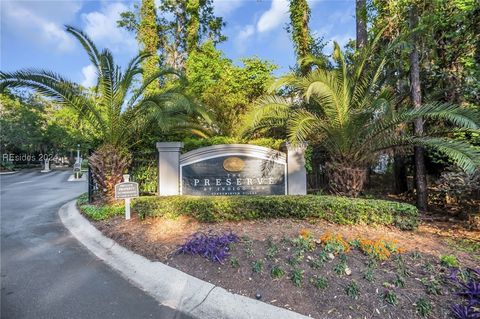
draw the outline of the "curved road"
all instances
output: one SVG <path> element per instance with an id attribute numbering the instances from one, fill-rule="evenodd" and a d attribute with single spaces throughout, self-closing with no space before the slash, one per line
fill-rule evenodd
<path id="1" fill-rule="evenodd" d="M 75 240 L 63 226 L 57 214 L 61 206 L 87 190 L 86 182 L 67 182 L 70 171 L 54 171 L 43 174 L 37 171 L 23 171 L 12 175 L 0 175 L 1 251 L 1 318 L 131 318 L 185 318 L 171 309 L 160 305 L 151 297 L 127 281 L 117 273 L 104 264 Z"/>

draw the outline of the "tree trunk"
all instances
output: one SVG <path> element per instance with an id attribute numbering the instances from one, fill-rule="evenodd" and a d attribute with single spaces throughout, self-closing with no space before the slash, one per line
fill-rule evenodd
<path id="1" fill-rule="evenodd" d="M 200 20 L 200 0 L 187 0 L 186 11 L 188 15 L 188 19 L 186 27 L 186 50 L 187 54 L 188 54 L 197 49 L 199 42 Z"/>
<path id="2" fill-rule="evenodd" d="M 394 157 L 394 191 L 396 194 L 400 194 L 406 192 L 408 189 L 405 160 L 402 154 L 395 154 Z"/>
<path id="3" fill-rule="evenodd" d="M 155 0 L 142 0 L 142 3 L 140 13 L 141 19 L 137 35 L 137 37 L 141 47 L 141 52 L 149 54 L 149 57 L 142 62 L 143 74 L 143 79 L 144 81 L 148 79 L 159 70 L 160 64 L 160 59 L 158 54 L 159 42 L 159 38 L 157 30 L 157 17 L 155 5 Z M 148 86 L 146 90 L 146 94 L 152 94 L 159 91 L 160 81 L 158 78 Z"/>
<path id="4" fill-rule="evenodd" d="M 356 46 L 357 50 L 361 49 L 362 48 L 366 45 L 367 41 L 367 15 L 366 0 L 356 0 Z"/>
<path id="5" fill-rule="evenodd" d="M 418 25 L 418 12 L 415 6 L 410 7 L 410 30 L 412 33 L 411 39 L 412 49 L 410 55 L 410 88 L 412 104 L 414 108 L 420 108 L 422 103 L 420 78 L 419 55 L 417 44 L 417 36 L 415 30 Z M 417 198 L 417 207 L 421 210 L 427 210 L 427 185 L 424 152 L 423 147 L 415 146 L 414 149 L 415 171 L 415 175 Z M 415 119 L 414 126 L 414 132 L 416 136 L 422 136 L 424 131 L 423 126 L 423 119 Z"/>
<path id="6" fill-rule="evenodd" d="M 338 163 L 326 162 L 325 167 L 329 183 L 329 188 L 331 192 L 337 195 L 346 196 L 357 197 L 363 189 L 365 184 L 367 173 L 367 169 L 365 168 L 352 167 L 351 165 L 343 163 Z"/>
<path id="7" fill-rule="evenodd" d="M 300 61 L 312 53 L 311 50 L 313 39 L 310 33 L 309 26 L 310 14 L 311 12 L 307 0 L 291 0 L 289 9 L 290 13 L 290 19 L 292 39 L 294 45 L 297 58 Z M 300 62 L 300 70 L 302 75 L 306 75 L 310 71 L 310 67 Z"/>

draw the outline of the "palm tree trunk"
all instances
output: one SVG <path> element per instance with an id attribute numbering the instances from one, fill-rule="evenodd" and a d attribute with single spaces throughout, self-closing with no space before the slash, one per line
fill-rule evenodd
<path id="1" fill-rule="evenodd" d="M 421 108 L 421 88 L 420 79 L 419 52 L 417 46 L 417 39 L 416 32 L 414 32 L 418 25 L 418 12 L 415 6 L 410 7 L 410 30 L 412 33 L 411 42 L 412 40 L 412 50 L 410 54 L 410 84 L 411 98 L 414 108 Z M 424 152 L 423 148 L 419 146 L 414 146 L 415 176 L 417 196 L 417 207 L 421 210 L 427 210 L 427 185 Z M 423 119 L 418 119 L 414 121 L 414 132 L 416 136 L 422 136 L 424 131 L 423 126 Z"/>
<path id="2" fill-rule="evenodd" d="M 362 48 L 366 45 L 367 41 L 367 15 L 366 0 L 356 0 L 356 46 L 357 50 Z"/>
<path id="3" fill-rule="evenodd" d="M 361 192 L 364 188 L 367 177 L 367 168 L 352 167 L 349 163 L 335 162 L 334 161 L 325 163 L 325 167 L 328 179 L 330 192 L 337 195 L 353 197 L 357 197 Z"/>
<path id="4" fill-rule="evenodd" d="M 131 162 L 131 155 L 126 151 L 112 145 L 104 144 L 95 151 L 89 158 L 89 162 L 91 169 L 92 176 L 98 187 L 98 196 L 101 201 L 109 203 L 113 202 L 115 199 L 115 185 L 121 182 L 124 174 L 128 168 Z"/>

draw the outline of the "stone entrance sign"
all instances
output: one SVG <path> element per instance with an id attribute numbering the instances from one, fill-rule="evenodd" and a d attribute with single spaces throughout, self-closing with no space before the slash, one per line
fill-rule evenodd
<path id="1" fill-rule="evenodd" d="M 287 144 L 286 153 L 273 150 L 268 148 L 246 144 L 227 144 L 210 146 L 194 150 L 181 155 L 181 149 L 184 143 L 174 142 L 160 143 L 156 144 L 159 152 L 159 167 L 158 192 L 159 196 L 174 195 L 196 195 L 200 196 L 223 195 L 306 195 L 306 175 L 304 155 L 305 146 L 293 147 Z"/>

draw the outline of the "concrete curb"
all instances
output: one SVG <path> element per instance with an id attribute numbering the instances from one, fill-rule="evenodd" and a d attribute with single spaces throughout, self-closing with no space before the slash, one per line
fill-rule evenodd
<path id="1" fill-rule="evenodd" d="M 86 218 L 81 215 L 76 206 L 76 199 L 62 206 L 59 211 L 59 215 L 63 223 L 76 239 L 94 254 L 112 268 L 116 270 L 134 284 L 151 295 L 161 304 L 193 317 L 201 319 L 208 318 L 223 318 L 248 319 L 252 318 L 273 319 L 283 318 L 288 319 L 304 319 L 308 317 L 246 297 L 231 293 L 222 288 L 196 278 L 159 262 L 153 262 L 119 245 L 114 241 L 106 237 L 89 222 Z"/>
<path id="2" fill-rule="evenodd" d="M 0 172 L 0 175 L 11 175 L 19 172 L 17 171 L 11 171 L 9 172 Z"/>

